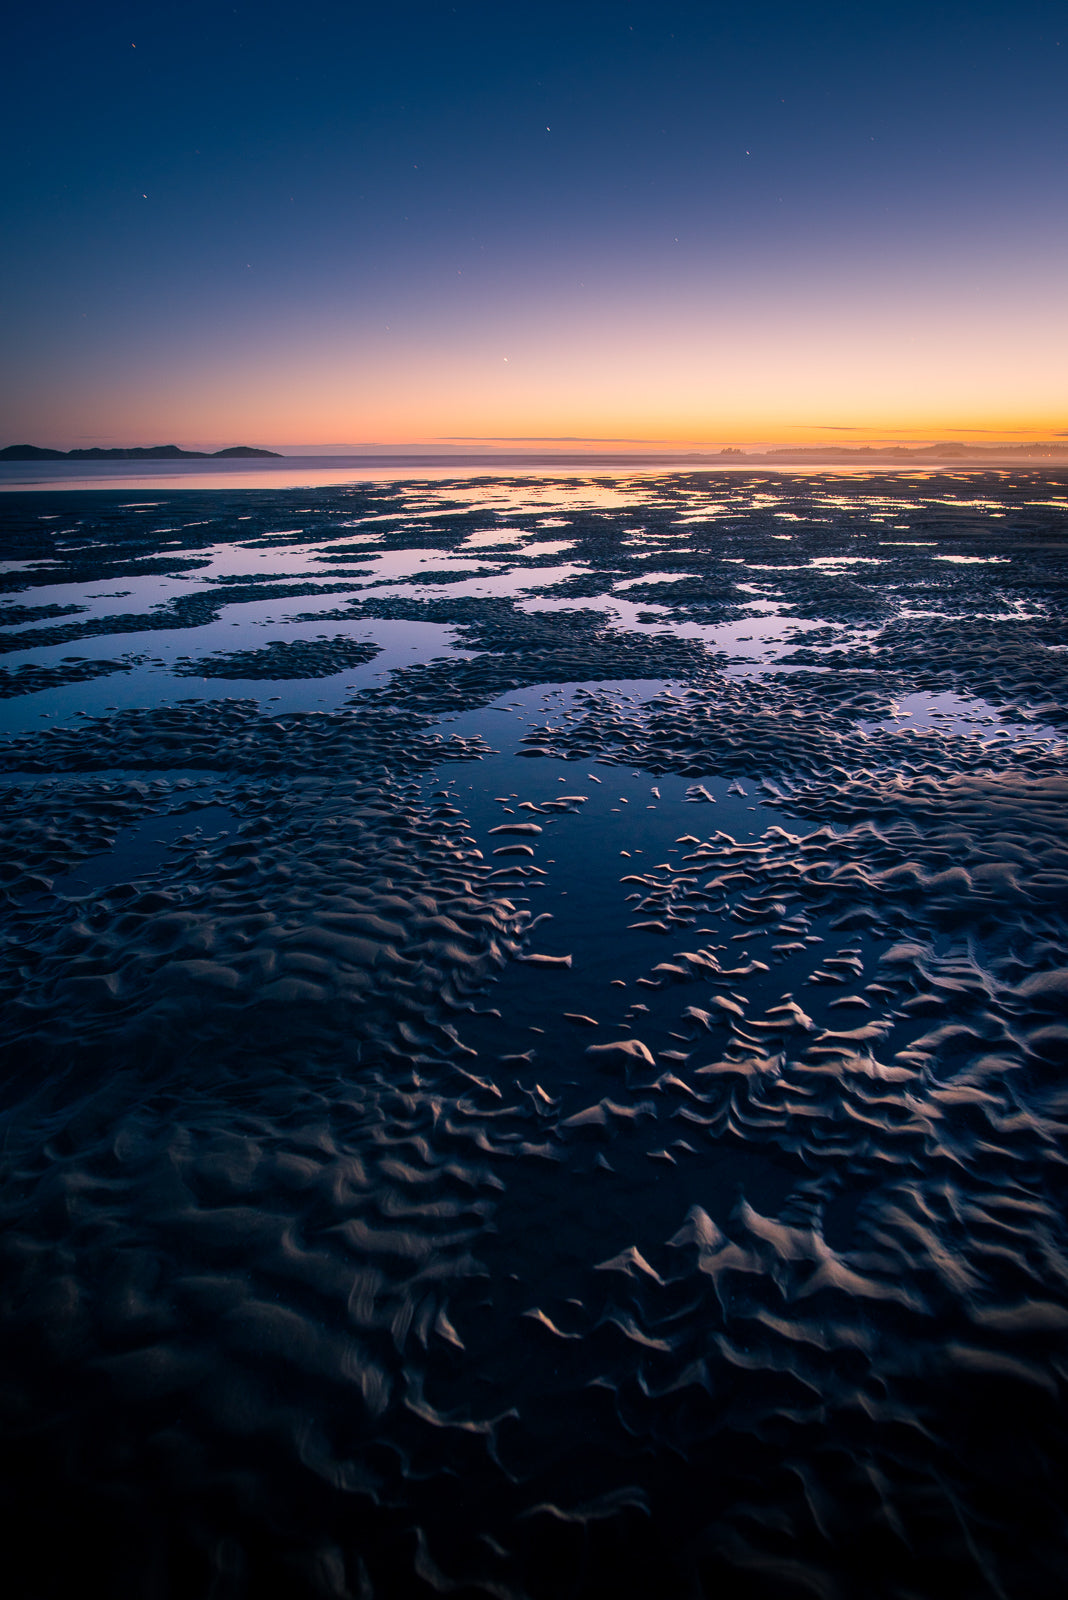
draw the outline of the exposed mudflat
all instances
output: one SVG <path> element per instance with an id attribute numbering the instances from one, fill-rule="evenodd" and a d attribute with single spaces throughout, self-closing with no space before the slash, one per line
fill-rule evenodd
<path id="1" fill-rule="evenodd" d="M 0 505 L 0 721 L 5 778 L 0 788 L 0 1427 L 9 1566 L 35 1600 L 96 1588 L 117 1600 L 400 1599 L 443 1594 L 529 1600 L 1060 1599 L 1068 1586 L 1068 476 L 1044 471 L 799 476 L 764 471 L 384 484 L 332 490 L 7 494 Z"/>

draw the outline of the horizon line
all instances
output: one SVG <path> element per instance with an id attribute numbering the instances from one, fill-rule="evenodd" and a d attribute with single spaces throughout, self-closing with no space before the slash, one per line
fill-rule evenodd
<path id="1" fill-rule="evenodd" d="M 883 440 L 855 443 L 822 442 L 803 444 L 780 443 L 746 448 L 739 446 L 701 446 L 686 442 L 673 446 L 668 441 L 575 436 L 495 436 L 500 443 L 531 444 L 620 444 L 660 446 L 647 454 L 649 459 L 687 458 L 714 461 L 724 458 L 759 460 L 784 455 L 814 457 L 825 453 L 843 457 L 866 457 L 882 454 L 930 456 L 937 452 L 947 452 L 957 459 L 969 452 L 984 458 L 999 454 L 1019 455 L 1036 452 L 1068 452 L 1068 435 L 1060 433 L 1047 438 L 1005 439 L 988 442 L 945 438 L 923 442 Z M 331 459 L 417 459 L 431 456 L 446 461 L 484 454 L 492 460 L 534 455 L 575 456 L 609 460 L 618 455 L 632 456 L 636 452 L 588 451 L 549 452 L 493 449 L 488 439 L 486 452 L 470 451 L 437 452 L 416 446 L 358 446 Z M 0 460 L 9 464 L 68 460 L 85 464 L 88 447 L 76 446 L 68 453 L 51 446 L 12 445 L 0 448 Z M 90 459 L 104 460 L 104 450 L 129 451 L 127 459 L 144 460 L 149 452 L 184 449 L 172 444 L 98 447 L 102 455 Z M 324 447 L 310 445 L 256 457 L 261 461 L 315 459 Z M 191 450 L 177 459 L 217 461 L 223 464 L 222 452 L 205 453 Z M 24 450 L 56 451 L 54 456 L 20 457 L 6 452 Z M 229 446 L 229 451 L 268 450 L 265 446 Z M 113 455 L 111 461 L 123 460 L 122 455 Z M 470 436 L 470 443 L 477 443 L 477 436 Z"/>

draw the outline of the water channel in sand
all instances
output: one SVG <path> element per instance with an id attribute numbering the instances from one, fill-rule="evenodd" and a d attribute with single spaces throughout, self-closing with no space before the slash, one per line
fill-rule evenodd
<path id="1" fill-rule="evenodd" d="M 12 1565 L 33 1574 L 27 1596 L 62 1594 L 88 1569 L 114 1597 L 666 1596 L 1061 1596 L 1065 1585 L 1068 1036 L 1066 474 L 1044 470 L 858 475 L 740 471 L 453 477 L 290 486 L 12 491 L 0 498 L 2 1137 L 0 1141 L 0 1427 Z"/>

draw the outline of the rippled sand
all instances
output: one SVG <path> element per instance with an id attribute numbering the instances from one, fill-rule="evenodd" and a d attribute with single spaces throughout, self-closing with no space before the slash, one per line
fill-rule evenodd
<path id="1" fill-rule="evenodd" d="M 95 1587 L 119 1600 L 434 1596 L 940 1600 L 943 1595 L 1059 1598 L 1065 1591 L 1068 1048 L 1066 475 L 1038 471 L 833 477 L 751 473 L 392 484 L 328 490 L 5 495 L 0 617 L 2 752 L 0 1399 L 8 1562 L 33 1600 Z"/>

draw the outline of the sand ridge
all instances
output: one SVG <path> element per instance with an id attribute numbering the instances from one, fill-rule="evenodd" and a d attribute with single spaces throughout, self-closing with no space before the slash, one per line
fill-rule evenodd
<path id="1" fill-rule="evenodd" d="M 88 1569 L 116 1597 L 496 1595 L 525 1600 L 810 1594 L 901 1600 L 988 1592 L 1059 1600 L 1068 1563 L 1063 1531 L 1068 1250 L 1064 1205 L 1068 975 L 1062 473 L 791 478 L 769 470 L 751 475 L 361 487 L 352 491 L 172 493 L 147 506 L 104 495 L 6 496 L 10 589 L 56 594 L 6 619 L 11 715 L 40 702 L 49 724 L 11 723 L 0 795 L 0 1119 L 0 1438 L 13 1548 L 57 1594 Z M 149 569 L 164 588 L 153 606 L 67 621 L 100 583 Z M 57 660 L 70 641 L 143 630 L 161 655 Z M 328 709 L 275 710 L 274 697 L 307 681 Z M 383 583 L 374 561 L 428 551 L 423 569 Z M 899 716 L 919 690 L 974 712 Z M 212 699 L 215 671 L 243 687 Z"/>

